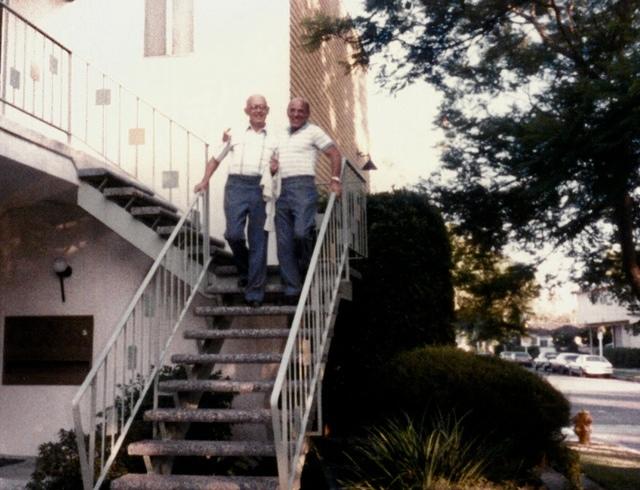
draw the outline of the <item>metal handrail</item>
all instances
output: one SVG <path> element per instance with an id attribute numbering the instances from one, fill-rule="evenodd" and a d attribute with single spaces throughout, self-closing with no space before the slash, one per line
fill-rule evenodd
<path id="1" fill-rule="evenodd" d="M 311 260 L 278 371 L 270 400 L 280 488 L 284 490 L 292 488 L 300 472 L 300 460 L 304 447 L 304 440 L 313 415 L 314 405 L 317 410 L 317 425 L 322 426 L 320 396 L 324 359 L 329 347 L 330 331 L 334 324 L 339 296 L 339 287 L 345 273 L 348 273 L 349 249 L 367 255 L 361 237 L 354 235 L 353 224 L 357 223 L 356 234 L 364 229 L 358 224 L 366 221 L 366 181 L 347 164 L 343 164 L 343 196 L 337 200 L 334 192 L 330 195 Z"/>
<path id="2" fill-rule="evenodd" d="M 199 193 L 192 201 L 188 211 L 181 218 L 117 323 L 109 340 L 73 399 L 72 408 L 84 489 L 98 489 L 103 482 L 145 397 L 161 369 L 170 344 L 205 277 L 211 260 L 208 224 L 208 193 Z M 202 255 L 202 264 L 197 260 Z"/>
<path id="3" fill-rule="evenodd" d="M 203 156 L 209 151 L 205 140 L 129 89 L 73 52 L 33 23 L 6 5 L 0 3 L 0 98 L 4 115 L 26 115 L 42 127 L 43 132 L 53 127 L 52 136 L 64 135 L 68 143 L 93 155 L 133 176 L 182 209 L 188 208 L 192 184 L 201 177 Z"/>

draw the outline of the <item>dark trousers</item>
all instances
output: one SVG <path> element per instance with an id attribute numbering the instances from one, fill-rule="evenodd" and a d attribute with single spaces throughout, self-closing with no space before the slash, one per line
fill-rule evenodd
<path id="1" fill-rule="evenodd" d="M 284 295 L 293 296 L 300 294 L 303 280 L 309 265 L 315 242 L 315 218 L 317 211 L 317 202 L 318 194 L 313 176 L 296 176 L 282 179 L 281 192 L 276 204 L 275 224 L 277 237 L 277 247 L 281 278 L 285 288 Z"/>
<path id="2" fill-rule="evenodd" d="M 224 209 L 226 220 L 225 238 L 228 242 L 233 254 L 234 261 L 241 277 L 247 279 L 247 286 L 245 290 L 245 298 L 249 301 L 262 301 L 264 297 L 264 287 L 266 282 L 268 233 L 264 229 L 266 215 L 264 202 L 260 185 L 260 177 L 236 175 L 230 174 L 225 187 L 224 198 Z M 247 230 L 247 237 L 245 237 L 245 226 Z"/>

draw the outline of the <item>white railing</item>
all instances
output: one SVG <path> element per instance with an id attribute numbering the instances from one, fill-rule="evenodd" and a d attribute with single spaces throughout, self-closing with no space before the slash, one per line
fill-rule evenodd
<path id="1" fill-rule="evenodd" d="M 36 126 L 40 132 L 53 138 L 63 137 L 68 143 L 130 174 L 182 209 L 188 206 L 193 184 L 200 179 L 203 169 L 203 160 L 208 151 L 207 142 L 77 55 L 9 7 L 0 3 L 0 100 L 2 104 L 2 114 L 31 127 Z"/>
<path id="2" fill-rule="evenodd" d="M 348 272 L 350 248 L 355 254 L 366 255 L 366 181 L 347 161 L 343 167 L 343 195 L 338 199 L 334 193 L 330 195 L 292 325 L 270 400 L 280 488 L 284 490 L 293 488 L 301 470 L 301 458 L 304 447 L 304 440 L 314 416 L 316 426 L 322 427 L 321 386 L 325 360 L 338 305 L 340 283 Z"/>
<path id="3" fill-rule="evenodd" d="M 114 329 L 112 335 L 73 400 L 72 407 L 84 489 L 98 489 L 104 480 L 149 389 L 153 385 L 162 366 L 170 343 L 181 323 L 195 295 L 201 287 L 210 262 L 208 219 L 208 195 L 200 193 L 194 198 L 189 208 L 177 225 Z"/>

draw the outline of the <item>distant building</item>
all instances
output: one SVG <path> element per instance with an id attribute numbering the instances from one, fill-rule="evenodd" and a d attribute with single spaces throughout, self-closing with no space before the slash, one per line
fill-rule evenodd
<path id="1" fill-rule="evenodd" d="M 631 325 L 638 322 L 640 318 L 630 315 L 627 309 L 616 302 L 614 298 L 605 291 L 599 291 L 597 295 L 584 291 L 576 293 L 577 301 L 576 320 L 577 326 L 589 328 L 592 340 L 597 344 L 596 337 L 599 329 L 607 329 L 611 331 L 613 347 L 627 347 L 640 348 L 640 335 L 634 335 Z"/>
<path id="2" fill-rule="evenodd" d="M 526 348 L 531 347 L 537 347 L 542 350 L 547 349 L 553 349 L 554 347 L 552 331 L 541 328 L 528 328 L 525 334 L 521 338 L 521 345 Z"/>

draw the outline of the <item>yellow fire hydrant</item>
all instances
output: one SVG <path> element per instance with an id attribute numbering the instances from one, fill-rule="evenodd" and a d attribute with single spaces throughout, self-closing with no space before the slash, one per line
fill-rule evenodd
<path id="1" fill-rule="evenodd" d="M 578 436 L 579 444 L 590 444 L 590 440 L 592 429 L 592 418 L 589 412 L 585 410 L 580 410 L 571 420 L 574 425 L 574 433 Z"/>

